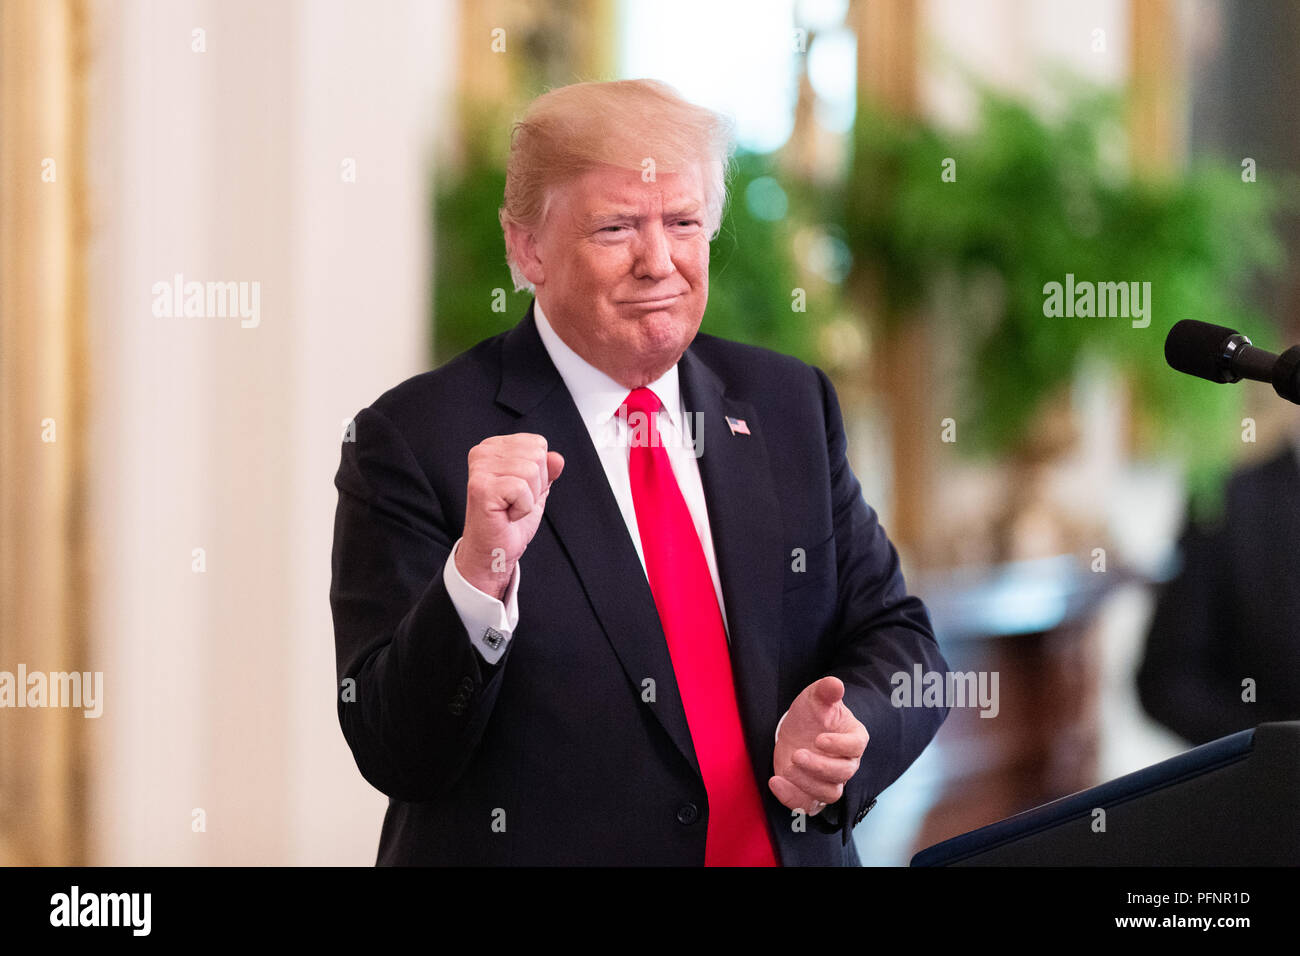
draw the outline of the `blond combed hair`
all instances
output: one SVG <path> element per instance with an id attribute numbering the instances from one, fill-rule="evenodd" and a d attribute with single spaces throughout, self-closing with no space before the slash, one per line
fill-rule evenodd
<path id="1" fill-rule="evenodd" d="M 734 124 L 727 116 L 686 101 L 667 83 L 647 79 L 583 82 L 556 88 L 536 98 L 512 129 L 503 205 L 498 212 L 503 232 L 510 223 L 532 233 L 545 223 L 556 188 L 599 166 L 669 173 L 699 163 L 705 190 L 705 227 L 711 241 L 720 229 L 734 144 Z M 506 255 L 516 290 L 534 288 L 519 270 L 508 237 Z"/>

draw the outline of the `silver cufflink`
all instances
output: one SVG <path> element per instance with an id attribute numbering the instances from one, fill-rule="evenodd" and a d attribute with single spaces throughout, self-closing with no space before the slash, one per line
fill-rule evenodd
<path id="1" fill-rule="evenodd" d="M 484 643 L 493 650 L 497 650 L 505 640 L 505 635 L 494 628 L 488 627 L 485 631 L 483 637 Z"/>

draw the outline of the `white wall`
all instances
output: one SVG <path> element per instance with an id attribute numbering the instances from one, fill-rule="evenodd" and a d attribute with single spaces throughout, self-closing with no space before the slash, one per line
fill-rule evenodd
<path id="1" fill-rule="evenodd" d="M 335 716 L 333 637 L 328 603 L 329 559 L 341 423 L 388 387 L 428 366 L 429 214 L 434 138 L 448 121 L 456 4 L 441 2 L 127 0 L 93 6 L 89 163 L 92 175 L 91 347 L 93 352 L 91 494 L 93 667 L 105 672 L 105 713 L 89 730 L 88 786 L 93 864 L 371 864 L 386 800 L 357 774 Z M 261 325 L 243 329 L 238 317 L 170 318 L 153 315 L 153 284 L 181 272 L 188 280 L 260 282 Z M 341 181 L 340 162 L 356 159 L 357 183 Z M 191 571 L 191 550 L 206 549 L 206 572 Z M 193 808 L 206 810 L 206 833 L 191 830 Z M 206 30 L 206 53 L 191 50 L 195 28 Z"/>
<path id="2" fill-rule="evenodd" d="M 922 72 L 921 93 L 927 113 L 948 123 L 962 127 L 975 118 L 976 94 L 967 81 L 967 73 L 1002 89 L 1047 104 L 1052 101 L 1045 79 L 1056 71 L 1066 72 L 1103 86 L 1120 85 L 1128 79 L 1130 50 L 1129 0 L 926 0 L 924 16 L 926 68 Z"/>

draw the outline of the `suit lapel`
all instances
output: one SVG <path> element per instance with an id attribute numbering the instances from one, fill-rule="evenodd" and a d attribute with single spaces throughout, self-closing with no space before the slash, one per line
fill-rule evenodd
<path id="1" fill-rule="evenodd" d="M 591 606 L 637 694 L 642 694 L 645 678 L 654 679 L 655 700 L 646 704 L 697 774 L 699 769 L 666 642 L 646 577 L 590 436 L 569 393 L 540 340 L 531 305 L 524 320 L 503 339 L 502 381 L 497 400 L 520 415 L 518 430 L 544 435 L 550 447 L 565 456 L 565 471 L 550 490 L 544 517 L 576 570 Z"/>
<path id="2" fill-rule="evenodd" d="M 719 377 L 688 348 L 678 365 L 684 402 L 701 441 L 699 464 L 727 617 L 731 657 L 741 717 L 761 789 L 766 794 L 779 702 L 778 670 L 781 630 L 784 555 L 781 531 L 781 514 L 761 421 L 751 405 L 728 397 Z M 752 434 L 732 434 L 726 417 L 742 420 Z"/>

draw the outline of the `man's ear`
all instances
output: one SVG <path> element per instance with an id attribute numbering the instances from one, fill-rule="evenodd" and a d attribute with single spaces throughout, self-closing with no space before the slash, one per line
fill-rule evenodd
<path id="1" fill-rule="evenodd" d="M 505 240 L 512 260 L 518 269 L 534 286 L 538 286 L 544 282 L 544 270 L 536 241 L 535 234 L 514 223 L 505 225 Z"/>

